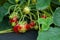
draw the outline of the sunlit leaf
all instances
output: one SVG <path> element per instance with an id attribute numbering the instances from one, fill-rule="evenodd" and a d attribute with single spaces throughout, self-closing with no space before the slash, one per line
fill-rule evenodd
<path id="1" fill-rule="evenodd" d="M 48 7 L 49 7 L 51 0 L 37 0 L 36 8 L 39 10 L 43 10 L 47 8 Z"/>
<path id="2" fill-rule="evenodd" d="M 44 18 L 40 18 L 37 20 L 39 24 L 46 24 L 45 20 L 46 21 Z"/>

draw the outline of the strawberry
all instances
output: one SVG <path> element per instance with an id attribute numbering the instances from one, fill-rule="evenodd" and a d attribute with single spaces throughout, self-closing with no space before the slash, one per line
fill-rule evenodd
<path id="1" fill-rule="evenodd" d="M 30 29 L 30 24 L 28 24 L 25 22 L 19 22 L 19 25 L 21 26 L 18 27 L 18 31 L 22 33 L 23 33 Z M 20 29 L 19 27 L 20 27 L 22 28 Z"/>
<path id="2" fill-rule="evenodd" d="M 17 23 L 17 17 L 13 17 L 15 18 L 10 19 L 10 24 L 11 22 L 12 26 L 15 26 Z"/>
<path id="3" fill-rule="evenodd" d="M 21 29 L 19 29 L 19 32 L 23 33 L 27 31 L 26 30 L 24 26 L 23 25 Z"/>
<path id="4" fill-rule="evenodd" d="M 33 20 L 32 22 L 31 20 L 30 25 L 31 28 L 35 26 L 35 22 Z"/>
<path id="5" fill-rule="evenodd" d="M 15 0 L 16 3 L 20 2 L 18 1 L 20 0 Z"/>
<path id="6" fill-rule="evenodd" d="M 17 17 L 14 17 L 12 21 L 13 22 L 17 22 Z"/>
<path id="7" fill-rule="evenodd" d="M 25 26 L 22 26 L 22 25 L 18 27 L 18 31 L 22 33 L 26 32 L 26 30 Z M 20 27 L 21 27 L 21 28 L 20 29 Z"/>
<path id="8" fill-rule="evenodd" d="M 46 18 L 46 15 L 44 14 L 43 13 L 42 18 Z"/>
<path id="9" fill-rule="evenodd" d="M 30 28 L 30 24 L 26 24 L 25 27 L 28 31 Z"/>
<path id="10" fill-rule="evenodd" d="M 33 29 L 38 30 L 39 27 L 37 25 L 33 27 L 35 28 Z"/>
<path id="11" fill-rule="evenodd" d="M 14 26 L 13 31 L 17 33 L 18 33 L 18 29 L 19 25 L 17 24 L 18 25 Z"/>
<path id="12" fill-rule="evenodd" d="M 24 7 L 23 11 L 25 14 L 29 14 L 30 12 L 30 8 L 28 7 Z"/>
<path id="13" fill-rule="evenodd" d="M 26 22 L 19 22 L 19 25 L 21 26 L 18 27 L 18 31 L 22 33 L 26 32 L 26 30 L 25 26 Z M 19 27 L 20 27 L 22 28 L 20 29 Z"/>
<path id="14" fill-rule="evenodd" d="M 10 23 L 15 22 L 17 22 L 17 17 L 13 17 L 15 18 L 10 19 Z"/>

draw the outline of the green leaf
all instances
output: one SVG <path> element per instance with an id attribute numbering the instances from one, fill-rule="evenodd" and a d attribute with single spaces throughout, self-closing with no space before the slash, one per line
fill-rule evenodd
<path id="1" fill-rule="evenodd" d="M 52 0 L 52 4 L 53 3 L 57 5 L 60 5 L 60 0 Z"/>
<path id="2" fill-rule="evenodd" d="M 8 10 L 8 9 L 11 5 L 11 4 L 7 2 L 3 4 L 3 7 Z"/>
<path id="3" fill-rule="evenodd" d="M 53 18 L 51 17 L 47 17 L 46 20 L 47 25 L 51 25 L 53 22 Z"/>
<path id="4" fill-rule="evenodd" d="M 56 9 L 53 16 L 53 20 L 55 25 L 60 26 L 60 7 L 56 8 Z"/>
<path id="5" fill-rule="evenodd" d="M 47 8 L 48 7 L 49 7 L 51 0 L 37 0 L 36 8 L 39 10 L 43 10 Z"/>
<path id="6" fill-rule="evenodd" d="M 1 15 L 0 13 L 0 23 L 2 21 L 3 17 L 2 13 Z"/>
<path id="7" fill-rule="evenodd" d="M 46 21 L 44 18 L 40 18 L 37 20 L 39 24 L 46 24 L 45 20 Z"/>
<path id="8" fill-rule="evenodd" d="M 42 24 L 42 31 L 47 31 L 49 29 L 50 25 L 44 24 Z"/>
<path id="9" fill-rule="evenodd" d="M 8 1 L 6 0 L 0 0 L 0 5 L 2 5 L 6 2 Z"/>
<path id="10" fill-rule="evenodd" d="M 51 17 L 47 17 L 46 19 L 42 18 L 39 18 L 38 20 L 38 24 L 42 24 L 41 29 L 42 27 L 42 31 L 44 31 L 48 30 L 50 26 L 53 22 L 53 18 Z"/>
<path id="11" fill-rule="evenodd" d="M 60 0 L 59 1 L 60 3 Z"/>
<path id="12" fill-rule="evenodd" d="M 0 21 L 0 31 L 6 30 L 12 28 L 10 25 L 8 18 L 4 18 L 4 21 L 3 19 L 1 23 Z"/>
<path id="13" fill-rule="evenodd" d="M 4 7 L 0 6 L 0 22 L 1 22 L 3 18 L 7 13 L 7 11 Z"/>
<path id="14" fill-rule="evenodd" d="M 16 0 L 8 0 L 8 2 L 12 4 L 16 4 L 15 1 Z"/>
<path id="15" fill-rule="evenodd" d="M 60 28 L 51 28 L 47 31 L 41 32 L 39 30 L 37 40 L 60 40 Z"/>

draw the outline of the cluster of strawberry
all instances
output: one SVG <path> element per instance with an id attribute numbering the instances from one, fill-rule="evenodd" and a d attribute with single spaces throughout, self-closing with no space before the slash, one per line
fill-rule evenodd
<path id="1" fill-rule="evenodd" d="M 15 13 L 12 13 L 9 17 L 10 20 L 9 20 L 13 27 L 13 31 L 17 33 L 19 32 L 23 33 L 32 28 L 35 26 L 35 22 L 33 21 L 32 21 L 28 24 L 27 22 L 23 21 L 18 21 L 18 19 L 17 15 L 18 17 L 17 13 L 13 12 Z"/>
<path id="2" fill-rule="evenodd" d="M 16 33 L 19 32 L 23 33 L 26 32 L 28 30 L 29 30 L 35 26 L 35 23 L 33 22 L 29 23 L 29 24 L 25 22 L 21 22 L 23 23 L 19 22 L 21 23 L 16 24 L 13 29 L 15 33 L 16 31 Z"/>
<path id="3" fill-rule="evenodd" d="M 10 23 L 11 23 L 13 27 L 13 31 L 17 33 L 19 32 L 23 33 L 32 28 L 37 29 L 38 29 L 38 27 L 34 21 L 32 21 L 28 24 L 27 22 L 23 21 L 23 22 L 18 20 L 19 18 L 19 17 L 18 13 L 14 12 L 12 13 L 11 13 L 9 17 L 10 21 Z M 29 7 L 25 7 L 23 10 L 23 11 L 25 14 L 29 14 L 30 12 L 30 8 Z M 44 14 L 40 17 L 45 18 L 46 18 L 46 15 Z"/>

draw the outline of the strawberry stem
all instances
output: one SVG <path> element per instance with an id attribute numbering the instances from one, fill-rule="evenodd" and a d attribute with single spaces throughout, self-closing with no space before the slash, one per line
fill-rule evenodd
<path id="1" fill-rule="evenodd" d="M 33 15 L 36 20 L 36 17 L 32 12 L 31 15 Z"/>
<path id="2" fill-rule="evenodd" d="M 39 15 L 39 11 L 37 9 L 37 13 L 38 19 L 40 18 Z M 39 32 L 40 30 L 40 23 L 39 25 Z"/>
<path id="3" fill-rule="evenodd" d="M 53 16 L 53 12 L 51 6 L 49 8 Z"/>
<path id="4" fill-rule="evenodd" d="M 28 0 L 27 6 L 29 6 L 30 2 L 30 0 Z"/>
<path id="5" fill-rule="evenodd" d="M 16 5 L 13 5 L 9 7 L 8 12 L 10 16 L 10 9 Z"/>
<path id="6" fill-rule="evenodd" d="M 13 32 L 12 29 L 10 29 L 6 30 L 0 31 L 0 34 L 9 33 Z"/>
<path id="7" fill-rule="evenodd" d="M 32 21 L 32 17 L 31 14 L 29 14 L 30 18 L 31 22 Z"/>
<path id="8" fill-rule="evenodd" d="M 15 12 L 17 8 L 15 8 L 19 5 L 15 5 L 14 11 L 12 12 Z"/>

